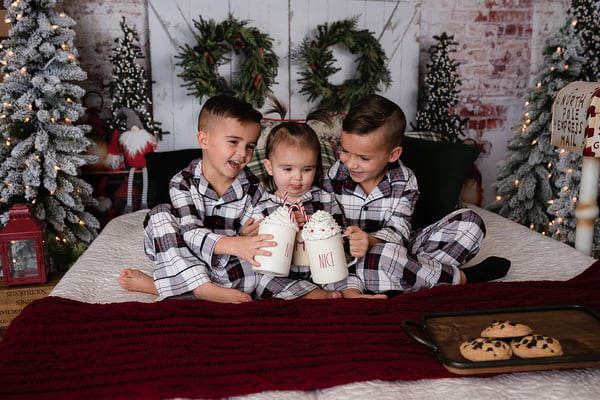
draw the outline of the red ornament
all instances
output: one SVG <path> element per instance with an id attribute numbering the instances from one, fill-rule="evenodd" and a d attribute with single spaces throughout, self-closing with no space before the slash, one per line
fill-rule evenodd
<path id="1" fill-rule="evenodd" d="M 256 89 L 260 83 L 262 79 L 262 74 L 261 76 L 260 74 L 256 76 L 256 77 L 253 85 Z"/>

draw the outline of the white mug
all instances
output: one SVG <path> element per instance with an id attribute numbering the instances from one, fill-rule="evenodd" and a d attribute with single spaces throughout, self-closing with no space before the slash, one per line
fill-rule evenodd
<path id="1" fill-rule="evenodd" d="M 342 236 L 339 232 L 327 239 L 309 240 L 305 240 L 305 243 L 308 255 L 312 280 L 316 283 L 321 284 L 333 283 L 345 279 L 348 275 L 348 267 L 354 265 L 357 261 L 356 256 L 349 264 L 346 260 L 346 255 L 344 250 Z"/>
<path id="2" fill-rule="evenodd" d="M 254 259 L 260 263 L 260 267 L 253 266 L 253 271 L 264 274 L 282 277 L 289 275 L 293 252 L 296 239 L 296 235 L 297 231 L 291 227 L 275 224 L 267 224 L 261 223 L 258 230 L 258 234 L 269 234 L 273 235 L 272 241 L 278 242 L 275 247 L 265 247 L 261 249 L 272 252 L 270 256 L 255 255 Z"/>

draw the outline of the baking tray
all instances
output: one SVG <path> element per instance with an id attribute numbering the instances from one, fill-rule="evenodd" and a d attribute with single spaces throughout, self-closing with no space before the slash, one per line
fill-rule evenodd
<path id="1" fill-rule="evenodd" d="M 433 350 L 441 362 L 450 372 L 462 375 L 557 369 L 600 367 L 600 315 L 585 306 L 577 305 L 559 305 L 557 306 L 544 306 L 431 313 L 424 315 L 421 322 L 406 320 L 401 322 L 402 328 L 410 337 Z M 563 356 L 522 359 L 515 356 L 508 360 L 473 362 L 466 359 L 460 354 L 459 347 L 463 341 L 480 336 L 481 331 L 494 320 L 508 320 L 523 323 L 530 326 L 535 334 L 544 334 L 557 338 L 563 348 Z M 415 328 L 421 329 L 424 336 L 417 334 Z"/>

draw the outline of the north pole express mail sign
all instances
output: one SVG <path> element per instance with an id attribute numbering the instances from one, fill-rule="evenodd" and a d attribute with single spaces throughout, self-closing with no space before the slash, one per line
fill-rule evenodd
<path id="1" fill-rule="evenodd" d="M 592 157 L 600 157 L 600 82 L 572 82 L 559 91 L 554 101 L 552 109 L 551 143 L 556 146 Z"/>

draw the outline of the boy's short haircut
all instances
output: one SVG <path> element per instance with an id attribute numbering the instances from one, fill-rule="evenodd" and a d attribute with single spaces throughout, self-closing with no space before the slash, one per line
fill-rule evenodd
<path id="1" fill-rule="evenodd" d="M 320 141 L 317 134 L 308 124 L 295 121 L 287 121 L 275 126 L 268 135 L 265 146 L 265 158 L 268 160 L 275 146 L 283 143 L 290 146 L 296 146 L 299 148 L 313 150 L 317 155 L 315 177 L 312 185 L 321 187 L 324 175 Z M 263 184 L 269 192 L 274 193 L 277 189 L 272 176 L 265 173 L 263 177 Z"/>
<path id="2" fill-rule="evenodd" d="M 390 144 L 390 149 L 401 145 L 406 127 L 406 118 L 403 111 L 397 104 L 382 96 L 374 94 L 362 98 L 350 108 L 346 116 L 343 121 L 342 127 L 343 131 L 352 134 L 367 134 L 383 126 L 385 127 L 384 132 L 386 142 Z"/>
<path id="3" fill-rule="evenodd" d="M 246 123 L 250 122 L 255 123 L 260 123 L 262 119 L 262 114 L 258 111 L 250 104 L 245 101 L 229 95 L 217 95 L 208 99 L 204 104 L 198 118 L 198 131 L 202 130 L 202 126 L 206 123 L 208 117 L 212 115 L 223 118 L 233 118 L 242 123 Z"/>

